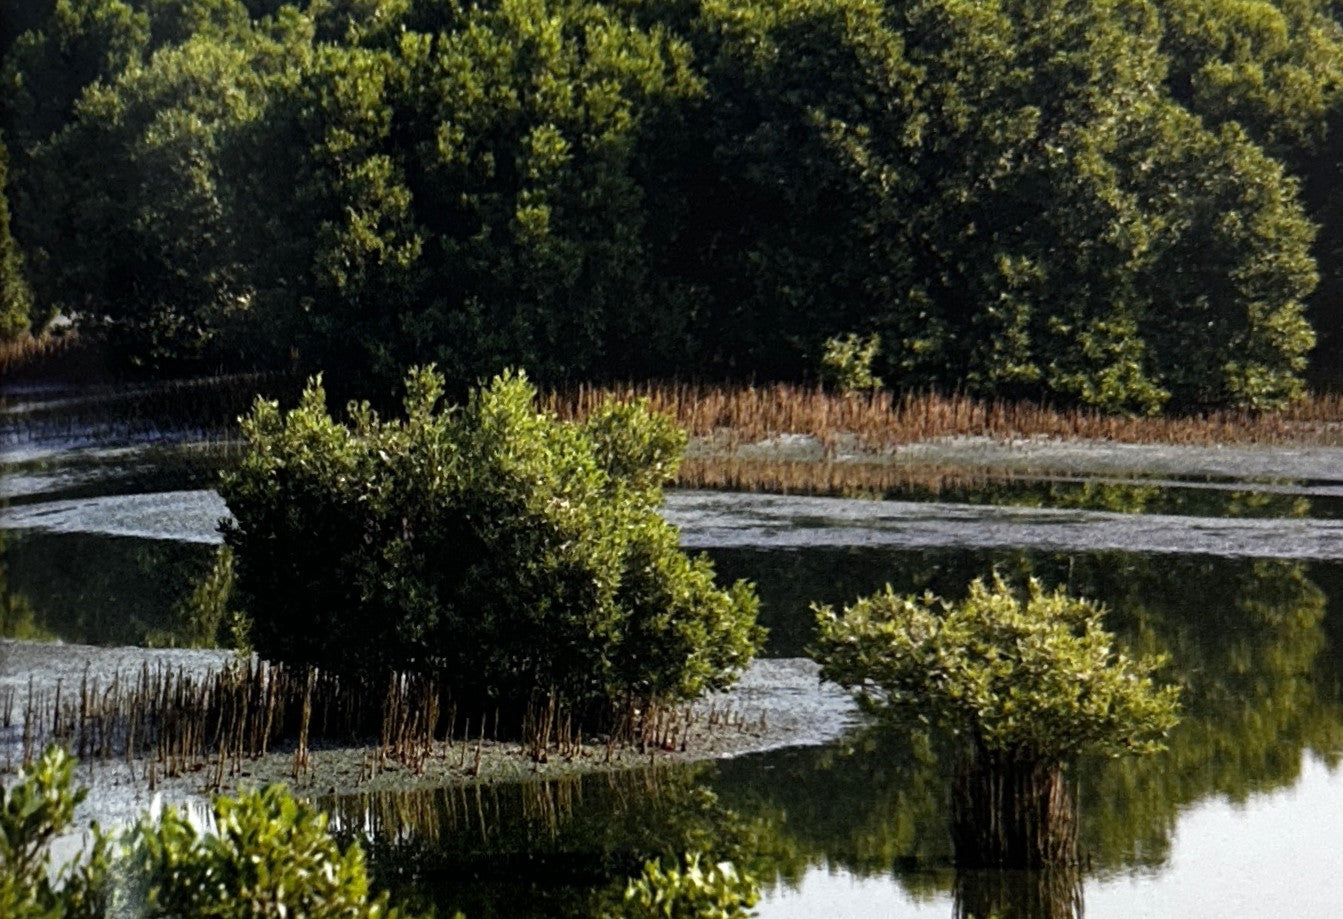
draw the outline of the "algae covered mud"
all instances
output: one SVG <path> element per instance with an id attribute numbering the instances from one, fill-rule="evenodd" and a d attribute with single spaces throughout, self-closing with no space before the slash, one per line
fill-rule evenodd
<path id="1" fill-rule="evenodd" d="M 297 788 L 329 809 L 341 831 L 364 838 L 380 882 L 413 899 L 476 916 L 590 916 L 609 903 L 645 856 L 695 849 L 735 859 L 766 883 L 762 917 L 947 917 L 995 907 L 1001 916 L 1331 915 L 1343 894 L 1343 775 L 1335 768 L 1343 742 L 1343 501 L 1343 451 L 1327 447 L 1160 447 L 1032 441 L 1009 444 L 963 439 L 901 447 L 878 461 L 906 465 L 911 476 L 865 500 L 703 492 L 671 493 L 666 510 L 688 545 L 711 553 L 722 576 L 757 581 L 771 643 L 731 703 L 746 716 L 723 760 L 637 759 L 616 772 L 582 774 L 557 762 L 551 772 L 414 778 L 393 770 L 361 780 L 358 757 L 320 749 Z M 1107 603 L 1110 626 L 1130 645 L 1167 652 L 1185 697 L 1185 717 L 1164 754 L 1142 762 L 1081 762 L 1076 768 L 1089 870 L 1075 877 L 987 876 L 954 871 L 946 820 L 946 775 L 926 743 L 864 726 L 801 658 L 812 639 L 811 602 L 843 604 L 890 581 L 898 590 L 954 594 L 993 566 L 1011 577 L 1036 576 Z M 29 686 L 77 685 L 84 672 L 108 677 L 152 660 L 198 669 L 223 663 L 220 652 L 144 649 L 173 640 L 186 587 L 206 569 L 222 506 L 209 484 L 230 450 L 225 428 L 115 425 L 90 433 L 91 408 L 73 422 L 41 392 L 23 399 L 39 428 L 8 417 L 0 528 L 6 573 L 6 630 L 29 640 L 0 645 L 0 696 L 12 690 L 18 714 Z M 106 819 L 124 819 L 149 802 L 146 785 L 107 766 L 83 765 Z M 205 769 L 158 785 L 163 800 L 200 799 Z M 229 781 L 283 776 L 292 766 L 292 751 L 283 751 Z M 779 440 L 757 446 L 803 462 L 806 442 Z M 21 742 L 15 716 L 5 735 L 11 746 Z"/>

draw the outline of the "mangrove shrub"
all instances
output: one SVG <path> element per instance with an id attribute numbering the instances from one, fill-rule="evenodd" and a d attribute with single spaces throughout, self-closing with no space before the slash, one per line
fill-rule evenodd
<path id="1" fill-rule="evenodd" d="M 580 709 L 611 712 L 613 702 L 678 701 L 729 684 L 752 656 L 762 637 L 753 589 L 743 581 L 721 591 L 707 558 L 689 558 L 678 549 L 678 532 L 658 515 L 662 485 L 675 470 L 686 436 L 668 420 L 638 404 L 608 404 L 583 423 L 566 423 L 534 408 L 535 390 L 522 374 L 504 374 L 472 394 L 461 408 L 439 409 L 444 380 L 430 368 L 407 376 L 404 419 L 383 420 L 365 404 L 350 404 L 347 424 L 330 417 L 319 380 L 309 384 L 297 408 L 283 415 L 274 402 L 259 400 L 242 425 L 251 450 L 220 487 L 235 519 L 224 524 L 224 540 L 233 549 L 241 608 L 251 616 L 251 642 L 263 657 L 381 681 L 390 670 L 434 677 L 462 710 L 521 709 L 538 692 Z"/>
<path id="2" fill-rule="evenodd" d="M 109 891 L 113 916 L 145 903 L 144 916 L 292 916 L 394 919 L 407 915 L 390 905 L 387 893 L 373 894 L 361 848 L 354 842 L 343 850 L 328 831 L 326 815 L 293 798 L 283 786 L 275 785 L 246 792 L 237 798 L 219 797 L 213 802 L 213 834 L 200 831 L 183 811 L 169 807 L 156 819 L 146 814 L 121 842 Z"/>
<path id="3" fill-rule="evenodd" d="M 996 575 L 991 584 L 976 579 L 963 602 L 950 602 L 932 595 L 902 597 L 891 590 L 864 598 L 837 615 L 830 607 L 817 606 L 820 629 L 818 656 L 824 677 L 851 689 L 866 708 L 883 714 L 910 717 L 963 740 L 952 822 L 957 859 L 964 865 L 1024 866 L 1073 861 L 1077 820 L 1061 771 L 1066 761 L 1083 754 L 1117 755 L 1155 752 L 1177 720 L 1178 687 L 1154 684 L 1153 673 L 1163 661 L 1155 656 L 1132 656 L 1113 647 L 1113 636 L 1102 628 L 1102 607 L 1059 590 L 1047 591 L 1033 578 L 1022 595 Z"/>

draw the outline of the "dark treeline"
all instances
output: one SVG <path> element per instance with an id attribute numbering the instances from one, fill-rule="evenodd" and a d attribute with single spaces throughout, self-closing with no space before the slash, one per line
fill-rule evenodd
<path id="1" fill-rule="evenodd" d="M 1302 391 L 1312 350 L 1321 381 L 1343 344 L 1343 311 L 1331 306 L 1343 286 L 1338 120 L 1343 117 L 1343 28 L 1326 0 L 537 0 L 311 0 L 301 8 L 268 0 L 2 0 L 4 208 L 0 210 L 0 332 L 12 335 L 65 313 L 145 370 L 301 364 L 390 390 L 406 364 L 435 361 L 452 381 L 471 382 L 506 365 L 526 366 L 542 382 L 621 377 L 815 379 L 826 339 L 851 333 L 881 336 L 875 371 L 889 384 L 1051 399 L 1120 411 L 1280 405 Z"/>

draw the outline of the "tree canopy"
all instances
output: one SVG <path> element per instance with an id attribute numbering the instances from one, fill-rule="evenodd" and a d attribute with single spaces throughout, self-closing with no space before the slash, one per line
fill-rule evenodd
<path id="1" fill-rule="evenodd" d="M 11 158 L 7 195 L 18 256 L 3 269 L 29 288 L 37 317 L 59 310 L 114 335 L 122 351 L 143 366 L 300 363 L 392 389 L 406 365 L 434 361 L 459 388 L 506 365 L 526 365 L 542 379 L 686 375 L 815 379 L 829 341 L 851 335 L 882 342 L 870 370 L 888 384 L 1051 398 L 1121 412 L 1211 406 L 1278 407 L 1301 393 L 1317 331 L 1332 344 L 1334 267 L 1316 295 L 1318 256 L 1336 250 L 1343 227 L 1333 193 L 1343 37 L 1335 8 L 1318 0 L 1187 0 L 1159 5 L 1147 0 L 689 0 L 499 0 L 466 6 L 419 0 L 60 0 L 8 41 L 0 115 Z"/>

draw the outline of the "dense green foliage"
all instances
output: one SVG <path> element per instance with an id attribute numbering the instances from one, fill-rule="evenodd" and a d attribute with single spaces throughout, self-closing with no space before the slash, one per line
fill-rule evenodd
<path id="1" fill-rule="evenodd" d="M 852 332 L 882 340 L 872 368 L 887 384 L 954 387 L 1005 395 L 1042 395 L 1124 412 L 1213 405 L 1273 407 L 1299 394 L 1316 327 L 1335 345 L 1336 252 L 1343 237 L 1334 122 L 1343 106 L 1343 34 L 1335 8 L 1318 0 L 1085 0 L 882 0 L 604 3 L 597 0 L 501 0 L 469 5 L 410 0 L 283 4 L 269 0 L 58 0 L 45 15 L 26 10 L 5 54 L 0 121 L 12 154 L 8 198 L 25 281 L 42 317 L 57 309 L 111 332 L 128 357 L 147 367 L 300 361 L 391 390 L 405 365 L 435 360 L 456 387 L 509 364 L 529 366 L 543 379 L 684 374 L 817 376 L 827 341 Z M 1327 282 L 1312 302 L 1318 253 Z"/>
<path id="2" fill-rule="evenodd" d="M 371 896 L 362 851 L 355 843 L 342 850 L 327 831 L 325 815 L 295 800 L 280 785 L 213 802 L 213 833 L 204 833 L 181 811 L 169 808 L 157 817 L 146 815 L 122 837 L 112 837 L 93 826 L 91 850 L 51 877 L 49 846 L 53 839 L 69 830 L 75 808 L 87 792 L 73 787 L 74 760 L 54 746 L 4 788 L 0 819 L 0 914 L 13 919 L 105 919 L 112 916 L 169 917 L 375 917 L 394 919 L 404 914 L 388 905 L 387 894 Z"/>
<path id="3" fill-rule="evenodd" d="M 1022 597 L 997 575 L 991 585 L 977 579 L 963 601 L 951 603 L 929 594 L 922 597 L 896 595 L 892 590 L 859 600 L 840 615 L 824 605 L 816 608 L 819 621 L 818 654 L 824 677 L 851 689 L 872 709 L 920 719 L 967 739 L 975 749 L 999 759 L 1026 764 L 1059 762 L 1083 754 L 1145 753 L 1157 750 L 1177 720 L 1178 686 L 1155 687 L 1151 674 L 1163 661 L 1155 656 L 1134 657 L 1112 648 L 1113 636 L 1101 627 L 1102 609 L 1059 590 L 1047 592 L 1033 579 Z"/>
<path id="4" fill-rule="evenodd" d="M 821 361 L 821 379 L 827 386 L 846 394 L 855 394 L 882 388 L 882 380 L 871 371 L 880 347 L 880 337 L 875 334 L 863 338 L 850 333 L 844 336 L 832 338 L 826 342 Z"/>
<path id="5" fill-rule="evenodd" d="M 4 190 L 7 183 L 8 167 L 8 151 L 0 135 L 0 340 L 11 340 L 30 328 L 31 297 L 22 270 L 22 259 L 11 233 L 8 203 Z"/>
<path id="6" fill-rule="evenodd" d="M 761 639 L 753 590 L 743 582 L 719 591 L 707 558 L 691 559 L 678 549 L 676 530 L 660 518 L 661 486 L 675 470 L 685 435 L 668 420 L 636 404 L 609 404 L 584 424 L 564 423 L 535 409 L 533 387 L 520 375 L 499 376 L 457 409 L 438 408 L 444 380 L 429 369 L 408 375 L 404 420 L 382 420 L 365 405 L 351 405 L 347 425 L 329 416 L 320 384 L 310 384 L 297 408 L 283 415 L 275 403 L 259 401 L 243 425 L 251 450 L 220 487 L 235 520 L 224 524 L 224 539 L 234 552 L 240 607 L 251 617 L 251 641 L 261 656 L 381 680 L 392 670 L 434 675 L 463 711 L 521 708 L 534 693 L 554 692 L 570 707 L 601 710 L 623 700 L 682 700 L 730 683 L 750 659 Z"/>

